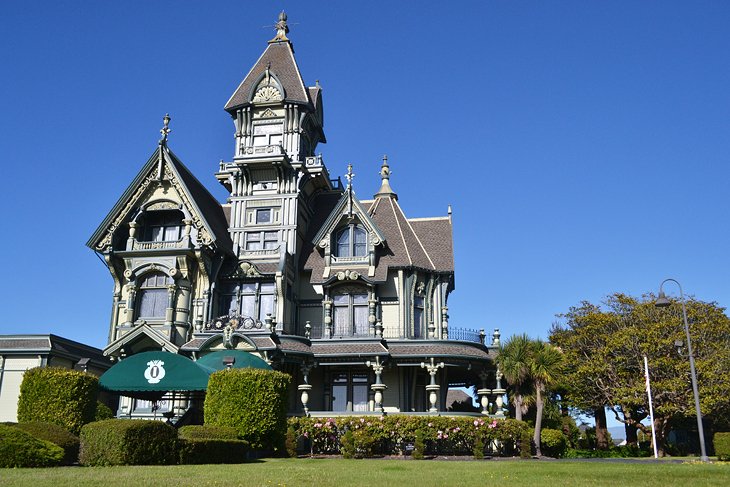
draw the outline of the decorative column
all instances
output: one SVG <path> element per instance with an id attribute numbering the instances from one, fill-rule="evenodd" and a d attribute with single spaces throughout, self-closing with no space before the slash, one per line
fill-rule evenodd
<path id="1" fill-rule="evenodd" d="M 127 290 L 127 300 L 126 319 L 124 325 L 127 326 L 132 326 L 134 318 L 135 297 L 136 291 L 136 287 L 133 281 L 129 281 L 125 286 Z M 128 279 L 132 277 L 132 272 L 128 269 L 123 273 Z"/>
<path id="2" fill-rule="evenodd" d="M 166 314 L 165 325 L 170 327 L 173 325 L 175 308 L 175 300 L 177 288 L 177 285 L 173 284 L 167 285 L 168 295 L 168 305 L 166 310 Z"/>
<path id="3" fill-rule="evenodd" d="M 433 320 L 431 320 L 433 319 L 429 320 L 428 329 L 428 336 L 430 339 L 434 339 L 435 335 L 436 327 Z"/>
<path id="4" fill-rule="evenodd" d="M 298 385 L 298 390 L 301 391 L 301 401 L 303 405 L 303 408 L 305 415 L 309 416 L 308 399 L 309 401 L 309 391 L 313 388 L 308 382 L 308 377 L 311 370 L 314 366 L 314 364 L 306 363 L 301 366 L 301 370 L 303 377 L 303 384 Z"/>
<path id="5" fill-rule="evenodd" d="M 382 339 L 383 337 L 383 325 L 381 321 L 377 321 L 375 325 L 375 336 Z"/>
<path id="6" fill-rule="evenodd" d="M 310 339 L 311 337 L 311 327 L 312 329 L 311 322 L 308 320 L 307 319 L 305 326 L 305 330 L 304 334 L 305 338 Z"/>
<path id="7" fill-rule="evenodd" d="M 126 250 L 132 250 L 134 246 L 134 242 L 136 238 L 136 233 L 139 226 L 140 225 L 136 222 L 132 221 L 133 222 L 129 222 L 129 237 L 127 243 Z"/>
<path id="8" fill-rule="evenodd" d="M 185 219 L 181 222 L 184 224 L 184 236 L 183 241 L 186 247 L 191 245 L 191 238 L 192 220 L 190 219 Z"/>
<path id="9" fill-rule="evenodd" d="M 429 392 L 429 401 L 431 405 L 429 412 L 435 413 L 438 412 L 437 403 L 440 389 L 440 385 L 436 383 L 436 375 L 439 368 L 442 368 L 446 365 L 442 362 L 436 364 L 433 357 L 429 359 L 431 364 L 422 362 L 420 367 L 426 369 L 430 375 L 430 384 L 426 386 L 426 391 Z"/>
<path id="10" fill-rule="evenodd" d="M 506 393 L 506 389 L 503 388 L 501 384 L 501 380 L 503 376 L 502 372 L 498 368 L 495 375 L 496 381 L 496 388 L 491 391 L 495 396 L 495 402 L 496 406 L 495 415 L 499 417 L 505 417 L 504 398 L 504 394 Z"/>
<path id="11" fill-rule="evenodd" d="M 323 301 L 325 314 L 324 321 L 325 327 L 324 334 L 324 338 L 332 338 L 333 334 L 332 313 L 332 301 L 328 299 Z"/>
<path id="12" fill-rule="evenodd" d="M 371 385 L 371 389 L 374 393 L 374 408 L 376 412 L 384 413 L 383 402 L 383 392 L 387 387 L 382 381 L 381 376 L 384 366 L 381 364 L 379 356 L 376 356 L 375 362 L 367 361 L 366 364 L 367 367 L 372 367 L 376 378 L 375 383 Z"/>
<path id="13" fill-rule="evenodd" d="M 486 370 L 482 370 L 479 374 L 479 376 L 482 381 L 482 388 L 478 389 L 477 393 L 480 398 L 480 403 L 482 407 L 481 413 L 484 415 L 489 415 L 489 395 L 493 392 L 485 386 L 488 378 L 488 373 Z"/>
<path id="14" fill-rule="evenodd" d="M 375 333 L 375 324 L 377 320 L 376 317 L 376 307 L 377 301 L 371 292 L 368 302 L 368 310 L 369 314 L 368 318 L 369 328 L 369 335 L 374 337 Z"/>
<path id="15" fill-rule="evenodd" d="M 444 305 L 441 310 L 442 328 L 442 339 L 447 340 L 448 338 L 448 307 Z"/>

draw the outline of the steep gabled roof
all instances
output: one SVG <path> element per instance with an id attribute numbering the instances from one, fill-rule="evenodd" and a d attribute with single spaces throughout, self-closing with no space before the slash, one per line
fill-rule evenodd
<path id="1" fill-rule="evenodd" d="M 161 154 L 165 169 L 170 172 L 179 184 L 180 190 L 185 194 L 190 211 L 199 217 L 202 225 L 211 237 L 211 243 L 215 243 L 217 247 L 230 250 L 232 245 L 228 231 L 228 224 L 221 205 L 179 159 L 166 147 L 158 146 L 149 159 L 90 238 L 86 245 L 95 250 L 100 250 L 111 243 L 112 234 L 141 204 L 140 198 L 144 195 L 138 191 L 150 176 L 157 171 Z"/>
<path id="2" fill-rule="evenodd" d="M 365 207 L 358 200 L 353 191 L 347 191 L 343 192 L 338 202 L 329 214 L 327 219 L 321 227 L 313 239 L 313 242 L 316 246 L 327 234 L 331 233 L 343 218 L 347 218 L 345 214 L 351 200 L 352 202 L 352 215 L 357 218 L 370 233 L 374 233 L 380 242 L 385 242 L 385 236 L 370 217 Z"/>
<path id="3" fill-rule="evenodd" d="M 454 271 L 452 226 L 451 221 L 448 217 L 436 217 L 434 218 L 417 218 L 408 220 L 437 270 L 442 271 Z"/>
<path id="4" fill-rule="evenodd" d="M 249 103 L 253 90 L 264 74 L 268 66 L 270 71 L 282 85 L 284 92 L 285 100 L 300 103 L 311 103 L 308 91 L 305 86 L 294 56 L 292 47 L 289 41 L 271 42 L 225 105 L 224 109 L 230 111 Z"/>

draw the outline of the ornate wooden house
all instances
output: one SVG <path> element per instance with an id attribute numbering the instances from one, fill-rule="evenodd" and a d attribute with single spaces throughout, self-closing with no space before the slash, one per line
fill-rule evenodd
<path id="1" fill-rule="evenodd" d="M 385 157 L 381 167 L 382 184 L 372 198 L 360 199 L 355 193 L 351 166 L 344 182 L 332 178 L 316 146 L 325 142 L 322 87 L 304 85 L 287 32 L 286 15 L 280 14 L 277 33 L 224 106 L 235 126 L 233 160 L 220 163 L 215 176 L 231 195 L 221 205 L 170 150 L 167 139 L 169 116 L 166 120 L 158 147 L 87 243 L 104 257 L 114 281 L 111 325 L 105 354 L 117 359 L 148 350 L 164 350 L 198 359 L 212 352 L 233 349 L 257 355 L 293 377 L 290 404 L 291 413 L 444 412 L 448 388 L 476 385 L 484 414 L 503 414 L 502 387 L 493 360 L 500 334 L 450 328 L 447 303 L 454 286 L 454 274 L 451 215 L 429 218 L 407 218 L 390 183 L 390 168 Z M 121 402 L 125 413 L 144 413 L 150 404 L 129 399 Z"/>

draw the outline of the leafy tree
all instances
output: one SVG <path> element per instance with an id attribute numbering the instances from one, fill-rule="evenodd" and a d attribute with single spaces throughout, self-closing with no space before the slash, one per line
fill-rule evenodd
<path id="1" fill-rule="evenodd" d="M 528 394 L 531 388 L 530 383 L 530 368 L 529 363 L 532 343 L 530 339 L 526 334 L 511 336 L 505 344 L 501 346 L 497 358 L 497 362 L 512 390 L 511 398 L 515 409 L 515 419 L 522 420 L 523 413 L 526 413 L 525 395 Z"/>
<path id="2" fill-rule="evenodd" d="M 619 421 L 648 433 L 650 429 L 639 422 L 648 415 L 643 364 L 643 355 L 648 357 L 654 405 L 654 417 L 658 449 L 663 456 L 671 422 L 695 414 L 687 356 L 676 353 L 675 342 L 685 340 L 681 303 L 675 302 L 668 308 L 655 308 L 652 294 L 636 298 L 618 293 L 608 297 L 601 307 L 585 302 L 562 315 L 563 322 L 554 325 L 549 340 L 563 350 L 567 366 L 567 381 L 572 386 L 567 394 L 576 407 L 593 408 L 608 406 Z M 685 301 L 695 357 L 702 411 L 704 415 L 719 416 L 730 407 L 730 320 L 716 303 L 707 303 L 690 298 Z"/>

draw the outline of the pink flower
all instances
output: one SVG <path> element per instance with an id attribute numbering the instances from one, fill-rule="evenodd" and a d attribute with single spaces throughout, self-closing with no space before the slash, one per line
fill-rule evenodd
<path id="1" fill-rule="evenodd" d="M 364 418 L 360 418 L 360 423 L 364 423 L 365 421 L 365 419 Z"/>

